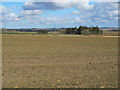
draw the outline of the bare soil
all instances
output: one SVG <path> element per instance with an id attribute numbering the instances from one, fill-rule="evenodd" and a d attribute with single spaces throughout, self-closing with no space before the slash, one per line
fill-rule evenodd
<path id="1" fill-rule="evenodd" d="M 2 83 L 3 88 L 116 88 L 118 85 L 118 38 L 110 37 L 96 37 L 98 36 L 90 37 L 84 37 L 58 36 L 48 36 L 40 35 L 42 36 L 28 35 L 5 35 L 4 33 L 3 37 L 2 54 L 3 59 L 2 61 L 3 67 L 3 71 L 2 75 L 3 85 Z"/>

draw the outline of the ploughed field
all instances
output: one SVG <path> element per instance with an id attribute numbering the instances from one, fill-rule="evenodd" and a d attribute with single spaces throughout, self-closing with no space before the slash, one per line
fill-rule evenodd
<path id="1" fill-rule="evenodd" d="M 2 37 L 3 40 L 2 45 L 3 43 L 2 52 L 2 59 L 3 57 L 2 64 L 3 69 L 2 76 L 2 84 L 3 88 L 110 88 L 115 87 L 115 89 L 118 85 L 118 38 L 116 37 L 108 37 L 86 36 L 64 36 L 32 35 L 5 35 L 5 33 Z"/>

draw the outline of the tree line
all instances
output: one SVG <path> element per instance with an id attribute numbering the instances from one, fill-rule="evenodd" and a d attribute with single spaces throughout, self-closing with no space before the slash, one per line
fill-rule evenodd
<path id="1" fill-rule="evenodd" d="M 100 28 L 97 26 L 91 27 L 83 26 L 79 26 L 79 28 L 76 27 L 72 28 L 66 28 L 65 32 L 63 33 L 68 34 L 75 34 L 84 35 L 97 34 L 102 34 L 103 33 L 101 29 L 100 31 Z"/>
<path id="2" fill-rule="evenodd" d="M 13 33 L 14 34 L 20 32 L 37 32 L 39 34 L 49 34 L 47 33 L 51 34 L 55 34 L 55 35 L 59 34 L 57 35 L 62 34 L 72 34 L 85 35 L 100 34 L 104 33 L 101 31 L 103 30 L 99 30 L 101 29 L 97 26 L 90 27 L 84 26 L 80 26 L 77 28 L 78 27 L 68 28 L 62 28 L 48 29 L 35 30 L 33 29 L 2 29 L 2 33 L 5 34 L 3 33 L 8 33 L 12 34 Z"/>

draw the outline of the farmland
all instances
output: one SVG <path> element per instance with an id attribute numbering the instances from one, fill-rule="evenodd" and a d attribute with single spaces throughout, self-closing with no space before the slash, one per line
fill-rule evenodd
<path id="1" fill-rule="evenodd" d="M 2 59 L 3 57 L 2 63 L 3 71 L 2 75 L 3 85 L 2 83 L 3 88 L 114 88 L 118 86 L 118 61 L 118 38 L 116 37 L 84 36 L 60 36 L 38 35 L 19 35 L 3 34 L 2 39 L 2 47 Z"/>

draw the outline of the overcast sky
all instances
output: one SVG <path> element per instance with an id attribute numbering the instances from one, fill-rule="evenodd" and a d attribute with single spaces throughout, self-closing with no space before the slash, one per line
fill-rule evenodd
<path id="1" fill-rule="evenodd" d="M 64 0 L 60 0 L 63 2 L 56 2 L 53 0 L 50 1 L 52 2 L 35 2 L 35 0 L 25 0 L 25 2 L 4 2 L 0 3 L 0 15 L 4 16 L 1 18 L 0 19 L 0 27 L 13 28 L 54 28 L 59 27 L 57 28 L 68 27 L 77 27 L 81 25 L 90 26 L 109 27 L 118 27 L 118 3 L 114 2 L 91 2 L 88 0 L 87 0 L 84 2 L 71 2 L 67 2 Z"/>

